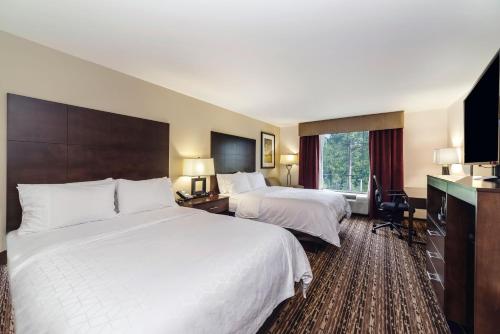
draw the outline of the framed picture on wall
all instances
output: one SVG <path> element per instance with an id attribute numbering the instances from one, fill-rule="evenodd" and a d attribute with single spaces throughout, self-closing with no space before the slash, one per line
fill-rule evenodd
<path id="1" fill-rule="evenodd" d="M 275 135 L 270 133 L 261 132 L 261 168 L 275 168 Z"/>

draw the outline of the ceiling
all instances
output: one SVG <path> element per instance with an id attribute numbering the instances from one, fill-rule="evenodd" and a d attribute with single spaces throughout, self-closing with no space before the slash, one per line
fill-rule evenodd
<path id="1" fill-rule="evenodd" d="M 299 0 L 163 0 L 86 0 L 77 1 L 1 0 L 0 5 L 0 29 L 56 49 L 237 112 L 278 125 L 290 125 L 299 122 L 397 110 L 416 111 L 445 108 L 466 93 L 500 45 L 500 0 Z"/>

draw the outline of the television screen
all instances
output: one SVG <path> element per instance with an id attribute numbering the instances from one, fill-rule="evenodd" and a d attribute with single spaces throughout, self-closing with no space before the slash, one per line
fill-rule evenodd
<path id="1" fill-rule="evenodd" d="M 464 162 L 472 164 L 475 163 L 481 163 L 486 164 L 499 161 L 498 134 L 499 136 L 499 101 L 500 89 L 499 85 L 500 77 L 500 55 L 498 52 L 495 57 L 490 63 L 472 90 L 466 98 L 464 102 Z"/>

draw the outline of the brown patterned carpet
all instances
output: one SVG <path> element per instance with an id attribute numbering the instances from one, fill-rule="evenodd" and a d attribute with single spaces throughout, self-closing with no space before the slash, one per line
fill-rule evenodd
<path id="1" fill-rule="evenodd" d="M 14 323 L 12 310 L 12 306 L 10 300 L 8 284 L 8 278 L 6 268 L 6 266 L 2 265 L 0 267 L 0 330 L 0 334 L 7 334 L 14 333 Z"/>
<path id="2" fill-rule="evenodd" d="M 341 249 L 330 246 L 316 253 L 307 252 L 314 276 L 306 299 L 295 297 L 282 304 L 259 332 L 264 333 L 449 333 L 447 323 L 438 305 L 433 291 L 425 271 L 425 246 L 415 245 L 411 248 L 388 229 L 378 230 L 376 235 L 371 233 L 372 221 L 364 217 L 357 216 L 344 221 L 341 226 Z"/>
<path id="3" fill-rule="evenodd" d="M 307 299 L 297 296 L 283 303 L 261 329 L 261 333 L 424 333 L 449 333 L 445 319 L 437 304 L 435 296 L 425 273 L 425 250 L 423 246 L 414 245 L 410 250 L 404 241 L 399 239 L 389 229 L 379 230 L 377 236 L 371 233 L 372 221 L 362 217 L 354 217 L 342 223 L 341 237 L 342 247 L 328 246 L 316 252 L 307 252 L 315 277 L 308 292 Z M 14 333 L 11 305 L 9 299 L 6 269 L 0 265 L 0 309 L 1 313 L 0 333 Z"/>

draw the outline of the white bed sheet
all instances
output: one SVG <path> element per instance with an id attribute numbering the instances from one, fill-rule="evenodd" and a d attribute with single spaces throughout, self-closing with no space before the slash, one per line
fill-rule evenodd
<path id="1" fill-rule="evenodd" d="M 17 333 L 255 333 L 281 301 L 294 295 L 294 282 L 302 281 L 305 288 L 313 278 L 304 250 L 293 235 L 281 228 L 231 217 L 211 214 L 199 210 L 177 207 L 118 217 L 111 220 L 85 224 L 29 235 L 8 234 L 8 264 Z"/>
<path id="2" fill-rule="evenodd" d="M 319 238 L 336 246 L 340 247 L 339 233 L 340 229 L 340 222 L 343 217 L 350 217 L 351 213 L 350 205 L 343 195 L 333 191 L 272 186 L 259 189 L 252 191 L 230 196 L 230 207 L 237 217 L 257 220 L 302 232 Z"/>

